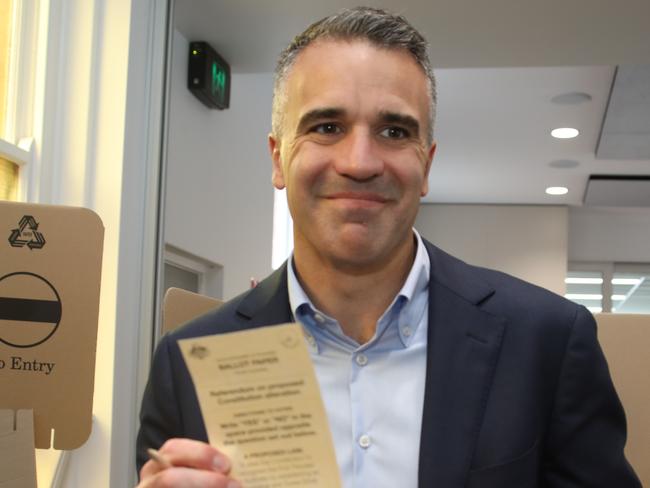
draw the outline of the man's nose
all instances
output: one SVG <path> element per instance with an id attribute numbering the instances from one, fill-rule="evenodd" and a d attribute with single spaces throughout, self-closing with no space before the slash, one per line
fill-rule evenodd
<path id="1" fill-rule="evenodd" d="M 370 132 L 367 128 L 354 128 L 347 136 L 336 159 L 335 165 L 336 171 L 340 174 L 359 181 L 369 180 L 381 174 L 384 169 L 384 164 L 377 146 Z"/>

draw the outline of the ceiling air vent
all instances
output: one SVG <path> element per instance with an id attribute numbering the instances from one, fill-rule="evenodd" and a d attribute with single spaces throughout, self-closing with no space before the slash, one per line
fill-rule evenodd
<path id="1" fill-rule="evenodd" d="M 596 159 L 633 160 L 650 160 L 650 64 L 638 66 L 618 66 L 616 72 L 596 152 Z"/>
<path id="2" fill-rule="evenodd" d="M 595 206 L 618 207 L 650 207 L 650 176 L 616 175 L 591 175 L 587 187 L 584 200 L 584 205 Z"/>

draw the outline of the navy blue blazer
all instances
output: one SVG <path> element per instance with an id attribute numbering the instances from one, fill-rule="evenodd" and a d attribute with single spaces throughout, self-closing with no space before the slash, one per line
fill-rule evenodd
<path id="1" fill-rule="evenodd" d="M 587 309 L 530 284 L 499 272 L 471 266 L 425 242 L 431 263 L 429 299 L 427 367 L 419 462 L 419 487 L 456 488 L 600 487 L 619 488 L 642 486 L 624 456 L 626 429 L 624 412 L 610 378 L 607 364 L 597 340 L 595 321 Z M 291 321 L 285 264 L 254 288 L 162 338 L 156 351 L 141 410 L 141 425 L 137 441 L 137 463 L 139 469 L 147 458 L 146 447 L 160 448 L 167 438 L 180 437 L 208 440 L 195 391 L 176 341 L 180 339 L 240 330 Z"/>

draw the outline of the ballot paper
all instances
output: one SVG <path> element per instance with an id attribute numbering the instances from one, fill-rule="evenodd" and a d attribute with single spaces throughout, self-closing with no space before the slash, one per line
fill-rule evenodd
<path id="1" fill-rule="evenodd" d="M 210 443 L 230 457 L 233 465 L 232 475 L 247 488 L 339 488 L 341 483 L 331 435 L 318 384 L 305 342 L 301 326 L 297 324 L 285 324 L 237 332 L 179 340 L 179 344 L 195 386 Z"/>

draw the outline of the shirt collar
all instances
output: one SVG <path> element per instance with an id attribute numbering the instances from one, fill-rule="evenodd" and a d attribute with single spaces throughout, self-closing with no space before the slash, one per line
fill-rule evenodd
<path id="1" fill-rule="evenodd" d="M 430 276 L 430 260 L 421 237 L 417 231 L 413 229 L 416 242 L 416 253 L 412 267 L 402 287 L 389 306 L 379 319 L 375 336 L 371 342 L 382 335 L 391 324 L 395 324 L 403 347 L 408 347 L 413 339 L 428 305 L 428 297 L 427 288 Z M 338 327 L 338 323 L 332 318 L 318 310 L 313 304 L 300 284 L 295 273 L 292 253 L 287 268 L 287 280 L 289 300 L 294 319 L 302 323 L 309 345 L 319 351 L 318 341 L 314 340 L 313 333 L 310 329 L 328 324 Z"/>

